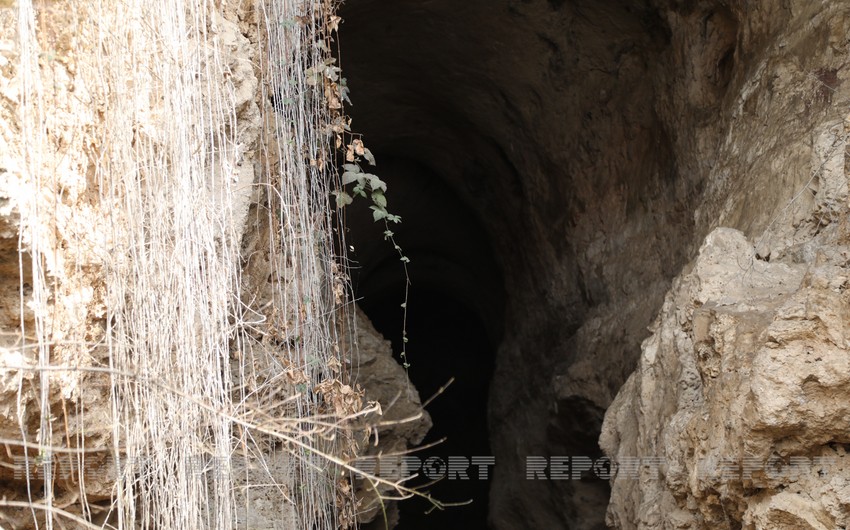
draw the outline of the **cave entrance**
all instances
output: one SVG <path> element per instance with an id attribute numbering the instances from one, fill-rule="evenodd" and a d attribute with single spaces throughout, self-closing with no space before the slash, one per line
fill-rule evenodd
<path id="1" fill-rule="evenodd" d="M 451 393 L 439 398 L 451 413 L 444 420 L 435 415 L 435 432 L 473 414 L 486 414 L 487 437 L 476 441 L 459 432 L 455 440 L 468 440 L 464 455 L 488 446 L 496 461 L 489 486 L 487 522 L 463 523 L 458 508 L 445 512 L 446 528 L 603 528 L 609 493 L 607 481 L 590 475 L 568 480 L 526 480 L 528 457 L 599 457 L 598 443 L 604 412 L 637 363 L 641 343 L 672 279 L 688 259 L 700 189 L 698 165 L 711 162 L 678 158 L 685 135 L 670 124 L 683 112 L 702 112 L 708 121 L 734 73 L 736 29 L 722 9 L 654 0 L 349 0 L 342 7 L 340 66 L 351 90 L 353 126 L 378 159 L 374 172 L 388 183 L 389 210 L 404 218 L 394 229 L 411 262 L 411 377 L 425 398 L 469 358 L 481 367 L 467 394 L 460 376 Z M 389 338 L 400 341 L 399 293 L 404 290 L 397 256 L 363 205 L 346 216 L 358 264 L 354 283 L 366 312 Z M 434 527 L 442 523 L 408 515 L 399 528 Z M 474 350 L 467 358 L 451 349 L 457 344 Z M 699 57 L 686 57 L 675 50 L 695 47 Z M 489 384 L 485 408 L 481 392 Z M 671 20 L 681 25 L 677 34 L 671 27 Z M 434 366 L 422 367 L 433 354 Z"/>
<path id="2" fill-rule="evenodd" d="M 391 341 L 399 364 L 405 361 L 399 355 L 403 348 L 405 284 L 410 279 L 406 328 L 408 375 L 424 401 L 436 395 L 427 408 L 434 425 L 414 455 L 426 463 L 429 458 L 446 465 L 451 457 L 471 458 L 491 456 L 487 420 L 488 388 L 493 371 L 496 348 L 502 334 L 503 288 L 501 275 L 491 251 L 488 238 L 475 217 L 439 176 L 410 158 L 397 158 L 376 148 L 377 172 L 389 182 L 390 211 L 402 217 L 402 223 L 390 225 L 396 241 L 410 260 L 406 269 L 393 245 L 384 239 L 384 223 L 374 223 L 364 201 L 357 201 L 347 208 L 347 241 L 353 248 L 352 278 L 356 299 L 378 332 Z M 420 471 L 420 479 L 408 485 L 425 488 L 434 498 L 447 503 L 472 503 L 434 511 L 426 500 L 414 498 L 400 503 L 400 529 L 453 528 L 486 528 L 489 481 L 477 479 L 477 468 L 470 467 L 469 480 L 444 480 L 428 485 L 431 480 Z"/>
<path id="3" fill-rule="evenodd" d="M 450 293 L 427 289 L 417 289 L 411 295 L 408 330 L 411 339 L 407 353 L 410 362 L 409 377 L 424 400 L 440 391 L 442 385 L 453 378 L 453 383 L 426 407 L 434 424 L 422 443 L 423 449 L 411 453 L 423 462 L 435 462 L 430 467 L 432 473 L 444 474 L 450 457 L 460 457 L 470 461 L 475 457 L 491 456 L 486 417 L 488 385 L 492 372 L 494 349 L 486 335 L 486 329 L 474 312 Z M 408 484 L 413 487 L 422 487 L 441 502 L 450 503 L 473 501 L 469 505 L 453 506 L 444 511 L 435 511 L 425 499 L 413 498 L 399 503 L 400 529 L 412 530 L 440 528 L 486 528 L 489 482 L 477 478 L 477 467 L 471 467 L 467 473 L 469 480 L 456 480 L 452 476 L 432 485 L 427 484 L 432 481 L 420 471 L 420 478 Z M 398 337 L 401 323 L 395 310 L 399 305 L 392 298 L 361 304 L 379 332 L 389 337 Z M 394 351 L 400 351 L 400 341 L 395 340 Z"/>

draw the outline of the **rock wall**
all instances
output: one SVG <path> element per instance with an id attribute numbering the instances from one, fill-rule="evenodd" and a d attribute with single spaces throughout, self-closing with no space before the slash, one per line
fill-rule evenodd
<path id="1" fill-rule="evenodd" d="M 649 337 L 643 344 L 639 370 L 630 377 L 607 412 L 600 445 L 615 460 L 643 459 L 640 471 L 623 464 L 614 480 L 607 521 L 614 528 L 839 528 L 850 519 L 850 468 L 845 456 L 850 434 L 850 380 L 847 351 L 848 285 L 848 222 L 845 216 L 837 223 L 767 261 L 756 257 L 755 247 L 739 230 L 718 228 L 707 237 L 692 267 L 675 281 Z"/>
<path id="2" fill-rule="evenodd" d="M 700 232 L 720 225 L 703 242 L 696 259 L 677 277 L 643 346 L 639 364 L 608 410 L 600 442 L 607 455 L 616 458 L 660 458 L 665 464 L 641 468 L 639 475 L 626 468 L 614 478 L 606 523 L 617 528 L 841 528 L 848 523 L 848 468 L 844 457 L 848 437 L 847 350 L 848 133 L 847 108 L 848 6 L 788 2 L 782 6 L 765 3 L 761 9 L 729 15 L 739 29 L 731 87 L 720 105 L 722 126 L 706 121 L 703 129 L 689 129 L 693 148 L 700 144 L 699 136 L 712 128 L 720 134 L 716 150 L 681 150 L 690 168 L 706 167 L 706 190 L 694 217 Z"/>
<path id="3" fill-rule="evenodd" d="M 137 500 L 148 517 L 167 525 L 170 502 L 135 482 L 135 474 L 156 483 L 156 454 L 180 461 L 209 456 L 210 438 L 181 455 L 180 444 L 198 441 L 176 417 L 183 416 L 198 429 L 219 422 L 182 401 L 156 394 L 182 388 L 195 377 L 225 387 L 228 376 L 217 368 L 216 355 L 229 352 L 229 336 L 215 319 L 227 319 L 227 305 L 251 192 L 261 125 L 259 73 L 251 66 L 259 51 L 251 47 L 248 36 L 257 30 L 240 21 L 245 12 L 234 5 L 214 11 L 187 5 L 188 24 L 161 4 L 125 2 L 104 6 L 70 1 L 45 3 L 7 2 L 0 4 L 0 303 L 0 437 L 3 441 L 0 524 L 18 528 L 57 524 L 76 516 L 98 524 L 132 519 Z M 142 398 L 136 391 L 146 377 L 164 386 Z M 183 491 L 184 513 L 199 514 L 190 493 Z M 116 464 L 134 459 L 138 467 L 122 477 Z M 169 301 L 175 295 L 206 309 L 193 315 L 192 304 Z M 212 149 L 213 138 L 232 141 L 226 148 Z M 221 507 L 219 525 L 231 518 L 227 507 Z M 182 23 L 183 34 L 167 34 Z M 154 423 L 169 417 L 161 431 Z M 194 138 L 195 150 L 182 150 Z M 159 353 L 169 360 L 158 364 Z"/>
<path id="4" fill-rule="evenodd" d="M 355 341 L 356 349 L 350 353 L 354 366 L 354 380 L 363 388 L 366 400 L 380 404 L 381 416 L 377 426 L 373 420 L 366 422 L 368 435 L 362 442 L 358 452 L 359 461 L 368 462 L 389 477 L 395 476 L 385 466 L 395 464 L 421 442 L 432 425 L 429 415 L 422 408 L 419 394 L 410 381 L 404 369 L 394 357 L 390 342 L 377 332 L 362 311 L 357 310 L 354 316 Z M 358 502 L 358 520 L 363 528 L 373 528 L 377 530 L 398 524 L 398 511 L 397 502 L 378 496 L 392 497 L 394 492 L 390 485 L 375 485 L 362 478 L 356 481 Z M 397 478 L 413 473 L 400 467 Z"/>

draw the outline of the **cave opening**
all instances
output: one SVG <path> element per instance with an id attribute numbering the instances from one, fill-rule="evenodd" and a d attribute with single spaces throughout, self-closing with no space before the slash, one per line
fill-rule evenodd
<path id="1" fill-rule="evenodd" d="M 487 395 L 494 357 L 494 349 L 486 335 L 486 329 L 473 311 L 449 293 L 436 290 L 416 290 L 412 296 L 407 331 L 411 338 L 407 352 L 410 380 L 424 399 L 437 395 L 427 406 L 433 425 L 418 450 L 412 452 L 423 464 L 418 477 L 407 485 L 426 491 L 441 502 L 459 505 L 435 511 L 427 500 L 415 497 L 400 503 L 400 529 L 428 529 L 437 527 L 462 528 L 486 528 L 489 483 L 477 477 L 477 467 L 471 467 L 464 473 L 468 480 L 455 480 L 448 476 L 435 483 L 423 473 L 426 465 L 433 475 L 447 475 L 447 464 L 452 457 L 475 461 L 475 457 L 488 457 L 491 453 L 487 430 Z M 398 336 L 401 323 L 396 312 L 387 309 L 399 307 L 385 299 L 371 303 L 364 303 L 364 310 L 370 317 L 377 330 L 390 337 Z M 400 340 L 394 341 L 394 351 L 400 351 Z M 449 387 L 441 388 L 451 380 Z"/>
<path id="2" fill-rule="evenodd" d="M 598 440 L 605 411 L 635 366 L 643 339 L 673 277 L 693 252 L 693 211 L 701 192 L 700 175 L 675 155 L 687 139 L 671 126 L 684 97 L 708 117 L 736 73 L 736 20 L 723 8 L 693 7 L 673 16 L 661 0 L 469 0 L 357 0 L 343 4 L 340 62 L 351 91 L 353 125 L 378 160 L 374 172 L 388 183 L 389 210 L 403 217 L 392 229 L 410 260 L 410 377 L 425 400 L 454 374 L 455 387 L 432 403 L 435 427 L 429 441 L 445 434 L 449 439 L 444 447 L 468 456 L 485 449 L 496 458 L 492 478 L 469 494 L 481 500 L 473 507 L 424 516 L 402 503 L 401 528 L 603 528 L 609 491 L 607 480 L 584 472 L 579 480 L 526 480 L 528 457 L 573 456 L 599 458 Z M 379 331 L 400 347 L 404 275 L 396 254 L 365 206 L 354 204 L 346 216 L 357 267 L 352 276 L 359 303 Z M 685 60 L 675 51 L 693 41 L 699 52 L 685 70 L 672 67 Z M 677 92 L 671 88 L 678 74 L 702 84 Z M 686 31 L 674 36 L 669 20 L 682 20 Z"/>
<path id="3" fill-rule="evenodd" d="M 502 334 L 504 292 L 501 276 L 486 235 L 475 217 L 437 175 L 414 160 L 395 157 L 376 148 L 377 165 L 392 187 L 390 210 L 403 218 L 400 224 L 389 226 L 409 263 L 405 267 L 392 243 L 384 238 L 385 225 L 373 222 L 371 212 L 362 201 L 349 206 L 346 222 L 353 261 L 351 273 L 358 303 L 377 331 L 390 340 L 399 364 L 409 363 L 408 376 L 424 401 L 433 398 L 426 408 L 434 425 L 413 455 L 424 463 L 434 458 L 438 467 L 453 458 L 487 457 L 491 455 L 487 422 L 488 385 L 493 373 L 496 347 Z M 441 502 L 462 504 L 443 511 L 433 509 L 427 500 L 415 498 L 400 503 L 400 529 L 432 528 L 436 525 L 470 528 L 486 528 L 489 482 L 477 479 L 477 470 L 471 470 L 470 480 L 441 480 L 435 483 L 420 470 L 420 477 L 407 485 L 424 489 Z M 404 349 L 404 335 L 410 339 Z"/>

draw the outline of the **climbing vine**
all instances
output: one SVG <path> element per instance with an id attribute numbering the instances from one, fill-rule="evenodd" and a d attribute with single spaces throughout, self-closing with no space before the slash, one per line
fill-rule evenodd
<path id="1" fill-rule="evenodd" d="M 345 161 L 340 181 L 342 188 L 334 191 L 337 208 L 343 208 L 352 203 L 355 197 L 367 198 L 371 200 L 370 209 L 375 222 L 383 221 L 385 226 L 384 239 L 390 243 L 398 254 L 404 268 L 405 276 L 405 285 L 404 300 L 401 306 L 403 310 L 402 341 L 402 348 L 400 355 L 404 369 L 409 369 L 410 365 L 407 355 L 407 308 L 410 283 L 408 267 L 410 260 L 404 253 L 400 245 L 396 242 L 394 233 L 390 228 L 390 223 L 401 223 L 401 217 L 388 211 L 386 198 L 387 186 L 385 182 L 376 175 L 364 171 L 362 164 L 365 162 L 371 166 L 376 166 L 376 159 L 360 138 L 356 138 L 346 146 Z M 344 187 L 354 184 L 350 193 L 346 192 Z"/>
<path id="2" fill-rule="evenodd" d="M 334 147 L 338 150 L 342 165 L 337 188 L 331 192 L 335 198 L 336 208 L 340 210 L 353 203 L 357 196 L 370 201 L 373 221 L 385 223 L 384 239 L 390 243 L 398 254 L 405 273 L 405 291 L 402 306 L 403 312 L 402 347 L 400 355 L 405 371 L 410 367 L 407 355 L 407 310 L 410 281 L 408 267 L 410 260 L 395 239 L 391 224 L 401 223 L 401 217 L 388 210 L 387 185 L 381 178 L 365 169 L 376 166 L 376 160 L 359 135 L 352 133 L 350 126 L 351 120 L 345 113 L 344 104 L 352 105 L 349 95 L 350 90 L 335 57 L 329 57 L 329 51 L 335 41 L 333 37 L 338 31 L 341 18 L 335 14 L 334 6 L 329 0 L 325 0 L 326 6 L 321 25 L 322 35 L 317 44 L 324 53 L 323 59 L 307 69 L 305 82 L 323 102 L 328 112 L 328 121 L 321 127 L 327 135 L 334 137 Z M 322 153 L 317 153 L 309 159 L 312 166 L 324 169 L 327 157 Z M 347 143 L 344 139 L 345 135 L 351 138 Z"/>
<path id="3" fill-rule="evenodd" d="M 386 183 L 377 176 L 373 174 L 365 172 L 360 164 L 363 159 L 371 165 L 376 165 L 375 159 L 369 149 L 365 147 L 361 139 L 355 139 L 347 147 L 346 162 L 343 166 L 344 171 L 341 177 L 342 187 L 355 183 L 352 192 L 355 196 L 369 197 L 372 203 L 370 207 L 375 221 L 385 220 L 398 224 L 402 219 L 397 215 L 392 214 L 387 211 L 387 200 L 385 194 L 387 187 Z M 353 202 L 352 196 L 344 190 L 336 190 L 334 193 L 336 197 L 338 207 L 343 207 Z"/>

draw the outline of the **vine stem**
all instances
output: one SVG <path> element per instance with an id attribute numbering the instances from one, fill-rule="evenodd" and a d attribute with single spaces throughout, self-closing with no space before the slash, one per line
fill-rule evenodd
<path id="1" fill-rule="evenodd" d="M 408 310 L 409 290 L 411 284 L 408 267 L 410 260 L 404 253 L 402 248 L 397 243 L 386 219 L 384 221 L 386 230 L 385 233 L 385 239 L 389 240 L 398 254 L 403 265 L 405 276 L 404 300 L 401 306 L 403 310 L 402 335 L 402 347 L 400 355 L 405 372 L 409 375 L 409 370 L 410 364 L 407 355 L 407 351 L 408 337 L 407 332 Z"/>

